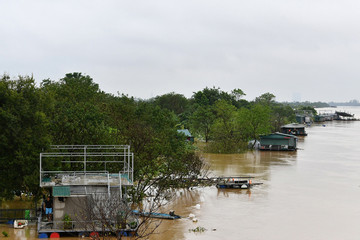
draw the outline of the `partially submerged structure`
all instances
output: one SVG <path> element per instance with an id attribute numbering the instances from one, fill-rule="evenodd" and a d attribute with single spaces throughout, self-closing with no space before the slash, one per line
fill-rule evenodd
<path id="1" fill-rule="evenodd" d="M 300 124 L 311 124 L 312 121 L 310 116 L 298 114 L 296 114 L 296 121 Z"/>
<path id="2" fill-rule="evenodd" d="M 111 231 L 115 228 L 119 231 L 126 232 L 135 231 L 137 227 L 137 219 L 131 217 L 131 223 L 129 215 L 124 216 L 127 205 L 125 200 L 128 187 L 133 185 L 133 178 L 134 156 L 128 145 L 56 145 L 51 147 L 51 152 L 40 153 L 40 187 L 45 188 L 52 194 L 53 204 L 53 216 L 51 221 L 46 221 L 40 216 L 38 220 L 38 234 L 57 233 L 62 233 L 66 232 L 86 234 L 93 232 L 98 232 Z M 103 222 L 106 221 L 106 228 Z"/>
<path id="3" fill-rule="evenodd" d="M 296 110 L 296 119 L 297 123 L 302 124 L 311 124 L 313 120 L 312 120 L 314 116 L 313 112 L 310 110 Z"/>
<path id="4" fill-rule="evenodd" d="M 293 135 L 276 132 L 268 135 L 260 136 L 260 150 L 285 151 L 295 151 L 297 148 L 297 137 Z"/>
<path id="5" fill-rule="evenodd" d="M 297 136 L 307 136 L 307 134 L 305 130 L 305 125 L 296 123 L 291 123 L 293 124 L 288 124 L 281 127 L 281 132 L 285 134 L 289 134 Z"/>
<path id="6" fill-rule="evenodd" d="M 261 183 L 253 183 L 251 179 L 253 177 L 235 177 L 229 176 L 231 177 L 221 177 L 217 178 L 217 180 L 216 187 L 218 188 L 225 189 L 223 188 L 238 189 L 249 189 L 253 186 L 263 184 Z"/>
<path id="7" fill-rule="evenodd" d="M 319 111 L 318 116 L 317 114 L 314 118 L 315 123 L 316 122 L 331 121 L 337 118 L 337 115 L 331 110 L 319 110 L 318 113 Z"/>
<path id="8" fill-rule="evenodd" d="M 188 129 L 180 129 L 182 130 L 177 130 L 177 132 L 186 136 L 187 141 L 192 142 L 190 143 L 194 143 L 194 137 L 193 137 Z"/>
<path id="9" fill-rule="evenodd" d="M 354 116 L 355 115 L 344 111 L 335 111 L 336 118 L 334 119 L 339 120 L 356 120 Z"/>
<path id="10" fill-rule="evenodd" d="M 351 121 L 358 120 L 360 119 L 355 118 L 355 115 L 347 112 L 345 111 L 336 111 L 334 112 L 330 110 L 319 110 L 319 115 L 317 115 L 314 117 L 314 121 L 316 122 L 320 122 L 336 120 Z"/>

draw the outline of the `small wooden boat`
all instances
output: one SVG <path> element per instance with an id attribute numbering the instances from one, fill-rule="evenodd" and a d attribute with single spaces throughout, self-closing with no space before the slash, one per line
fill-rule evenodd
<path id="1" fill-rule="evenodd" d="M 241 189 L 248 189 L 255 185 L 259 185 L 262 183 L 252 183 L 251 177 L 219 177 L 216 186 L 218 188 L 222 188 Z"/>
<path id="2" fill-rule="evenodd" d="M 28 224 L 28 220 L 14 220 L 14 228 L 19 229 L 26 227 Z"/>
<path id="3" fill-rule="evenodd" d="M 141 212 L 138 210 L 133 210 L 133 213 L 136 215 L 146 217 L 155 218 L 164 219 L 168 219 L 172 220 L 182 218 L 178 215 L 175 215 L 174 211 L 170 211 L 170 213 L 168 214 L 164 213 L 148 212 Z"/>

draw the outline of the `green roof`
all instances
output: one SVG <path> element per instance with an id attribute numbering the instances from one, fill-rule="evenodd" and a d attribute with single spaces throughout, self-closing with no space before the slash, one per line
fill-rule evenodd
<path id="1" fill-rule="evenodd" d="M 53 189 L 53 194 L 51 194 L 55 197 L 69 197 L 70 195 L 70 186 L 54 186 Z"/>

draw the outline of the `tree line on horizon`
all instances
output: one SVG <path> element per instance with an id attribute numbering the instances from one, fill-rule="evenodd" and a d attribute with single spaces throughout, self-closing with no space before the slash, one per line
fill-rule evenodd
<path id="1" fill-rule="evenodd" d="M 188 129 L 199 140 L 207 143 L 204 151 L 220 153 L 234 153 L 246 150 L 249 140 L 258 139 L 260 135 L 280 130 L 281 125 L 295 121 L 295 112 L 289 105 L 276 102 L 273 94 L 265 93 L 250 102 L 242 98 L 246 94 L 240 89 L 235 89 L 229 93 L 214 87 L 195 92 L 191 98 L 173 92 L 145 100 L 140 100 L 123 94 L 117 96 L 101 91 L 91 77 L 80 73 L 70 73 L 58 81 L 47 79 L 42 81 L 40 86 L 36 86 L 34 77 L 20 76 L 15 81 L 5 74 L 0 80 L 0 164 L 0 198 L 11 198 L 15 193 L 28 192 L 37 196 L 41 194 L 39 187 L 39 153 L 47 150 L 52 145 L 104 145 L 129 144 L 135 155 L 135 179 L 139 181 L 148 181 L 158 176 L 169 176 L 173 174 L 180 176 L 187 176 L 199 174 L 203 165 L 202 161 L 196 153 L 196 148 L 185 141 L 186 137 L 178 133 L 178 129 Z M 162 178 L 158 186 L 169 184 L 170 178 Z M 133 197 L 141 199 L 141 189 Z"/>

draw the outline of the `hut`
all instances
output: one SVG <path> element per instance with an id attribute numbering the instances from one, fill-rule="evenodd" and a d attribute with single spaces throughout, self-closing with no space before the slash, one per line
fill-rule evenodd
<path id="1" fill-rule="evenodd" d="M 177 130 L 178 133 L 185 135 L 187 140 L 192 143 L 194 143 L 194 137 L 193 137 L 188 129 L 180 129 L 182 130 Z"/>
<path id="2" fill-rule="evenodd" d="M 303 124 L 293 123 L 292 124 L 288 124 L 281 127 L 281 132 L 285 134 L 289 134 L 297 136 L 307 136 L 307 134 L 305 130 L 305 126 Z"/>
<path id="3" fill-rule="evenodd" d="M 267 135 L 260 136 L 260 150 L 283 151 L 295 151 L 297 148 L 297 137 L 293 135 L 276 132 L 271 134 Z"/>
<path id="4" fill-rule="evenodd" d="M 312 121 L 310 116 L 297 114 L 296 117 L 296 119 L 297 123 L 302 124 L 311 124 Z"/>

